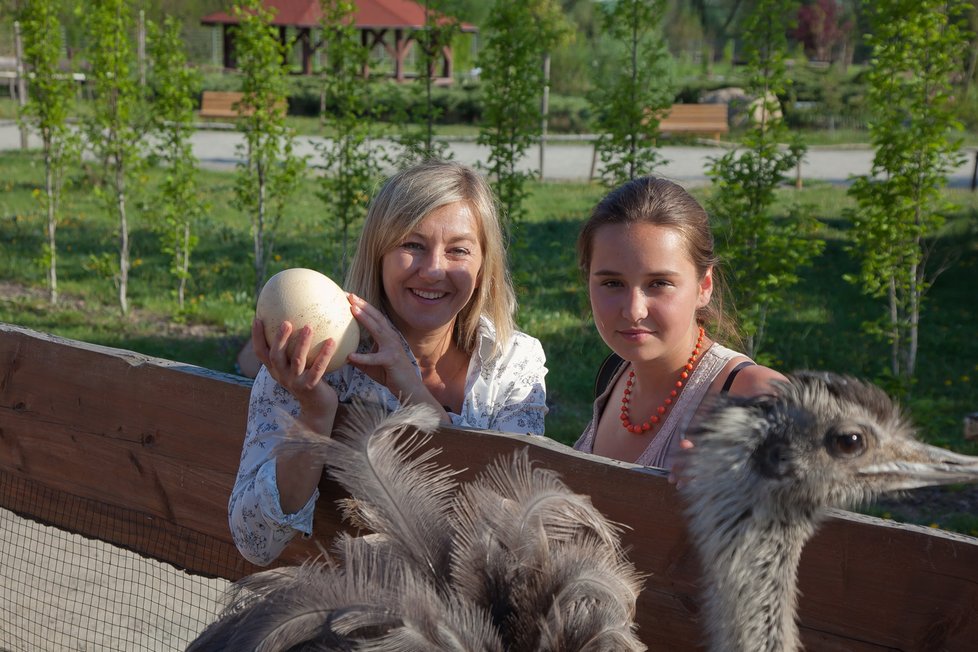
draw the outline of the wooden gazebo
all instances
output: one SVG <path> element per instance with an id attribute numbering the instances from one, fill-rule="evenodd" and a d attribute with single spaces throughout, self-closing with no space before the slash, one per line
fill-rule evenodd
<path id="1" fill-rule="evenodd" d="M 426 7 L 412 0 L 356 0 L 355 25 L 360 32 L 362 45 L 369 50 L 380 43 L 394 61 L 393 77 L 399 82 L 406 79 L 405 61 L 415 42 L 415 34 L 426 27 Z M 288 28 L 295 30 L 301 49 L 301 69 L 304 74 L 313 74 L 313 55 L 323 42 L 314 42 L 314 31 L 321 28 L 322 11 L 319 0 L 263 0 L 263 5 L 274 13 L 271 25 L 278 27 L 282 42 L 286 41 Z M 209 14 L 201 19 L 202 25 L 221 26 L 223 39 L 223 64 L 226 69 L 236 68 L 234 50 L 234 26 L 239 20 L 228 11 Z M 440 83 L 451 83 L 453 71 L 453 56 L 450 44 L 444 44 L 435 65 L 428 72 Z M 465 23 L 456 23 L 462 32 L 477 32 L 476 26 Z M 448 24 L 452 19 L 440 14 L 437 23 Z"/>

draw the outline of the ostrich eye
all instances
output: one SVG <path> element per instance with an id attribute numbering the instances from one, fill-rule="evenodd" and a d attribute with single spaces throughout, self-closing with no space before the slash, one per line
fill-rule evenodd
<path id="1" fill-rule="evenodd" d="M 851 431 L 830 433 L 826 438 L 826 449 L 832 457 L 839 458 L 853 458 L 862 454 L 866 449 L 866 445 L 864 437 L 862 433 Z"/>

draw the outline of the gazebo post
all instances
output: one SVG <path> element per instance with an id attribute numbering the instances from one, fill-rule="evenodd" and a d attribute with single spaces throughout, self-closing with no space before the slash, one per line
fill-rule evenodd
<path id="1" fill-rule="evenodd" d="M 311 75 L 313 71 L 312 61 L 313 49 L 311 42 L 311 29 L 307 27 L 299 29 L 299 40 L 301 44 L 301 69 L 303 74 L 307 75 Z"/>
<path id="2" fill-rule="evenodd" d="M 443 76 L 450 80 L 453 80 L 453 56 L 451 46 L 445 46 L 442 48 L 443 66 Z"/>
<path id="3" fill-rule="evenodd" d="M 369 55 L 369 51 L 372 46 L 373 45 L 368 43 L 370 35 L 370 30 L 363 29 L 360 31 L 362 47 L 368 51 L 368 56 L 365 57 L 363 67 L 363 77 L 368 78 L 370 74 Z"/>
<path id="4" fill-rule="evenodd" d="M 394 50 L 395 58 L 395 78 L 397 82 L 404 82 L 404 59 L 406 52 L 404 45 L 404 30 L 400 29 L 394 29 L 395 37 Z"/>
<path id="5" fill-rule="evenodd" d="M 223 53 L 223 65 L 226 70 L 231 70 L 236 68 L 236 62 L 234 54 L 234 49 L 233 26 L 228 24 L 222 25 Z"/>
<path id="6" fill-rule="evenodd" d="M 288 27 L 282 24 L 279 28 L 279 40 L 282 46 L 282 62 L 283 66 L 287 66 L 289 61 L 289 53 L 287 49 L 288 41 L 287 31 Z"/>

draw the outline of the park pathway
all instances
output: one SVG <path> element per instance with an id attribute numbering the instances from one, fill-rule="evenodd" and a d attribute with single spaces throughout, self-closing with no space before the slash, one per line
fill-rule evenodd
<path id="1" fill-rule="evenodd" d="M 829 146 L 809 148 L 801 167 L 802 181 L 816 181 L 845 185 L 853 175 L 869 174 L 874 152 L 867 146 Z M 708 183 L 706 172 L 711 159 L 722 155 L 728 148 L 714 145 L 690 146 L 667 146 L 659 149 L 666 162 L 657 170 L 657 174 L 688 186 Z M 558 140 L 547 144 L 544 157 L 544 178 L 550 180 L 579 181 L 589 179 L 594 151 L 591 143 Z M 238 160 L 237 148 L 242 136 L 232 129 L 197 130 L 192 139 L 193 149 L 202 166 L 211 169 L 233 169 Z M 449 147 L 456 160 L 470 164 L 487 161 L 489 149 L 470 140 L 450 141 Z M 953 187 L 970 187 L 975 153 L 969 149 L 964 162 L 950 173 L 949 184 Z M 13 121 L 0 122 L 0 151 L 20 148 L 19 130 Z M 313 162 L 319 157 L 315 144 L 323 142 L 323 138 L 303 136 L 297 139 L 297 154 L 310 156 Z M 531 171 L 539 169 L 539 149 L 533 146 L 521 162 L 521 169 Z M 29 140 L 30 147 L 39 147 L 39 139 L 32 136 Z M 390 146 L 390 142 L 378 141 L 382 145 Z"/>

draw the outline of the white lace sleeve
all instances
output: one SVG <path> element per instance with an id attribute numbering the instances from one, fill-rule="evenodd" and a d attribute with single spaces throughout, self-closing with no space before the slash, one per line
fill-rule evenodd
<path id="1" fill-rule="evenodd" d="M 237 478 L 229 502 L 229 523 L 232 537 L 241 554 L 252 563 L 266 565 L 276 558 L 298 530 L 307 535 L 311 534 L 315 502 L 319 494 L 315 491 L 306 504 L 294 514 L 283 514 L 281 507 L 275 472 L 276 466 L 272 450 L 281 437 L 286 424 L 280 422 L 285 413 L 297 418 L 299 412 L 298 403 L 287 391 L 275 382 L 263 367 L 255 379 L 250 398 L 246 432 Z"/>

